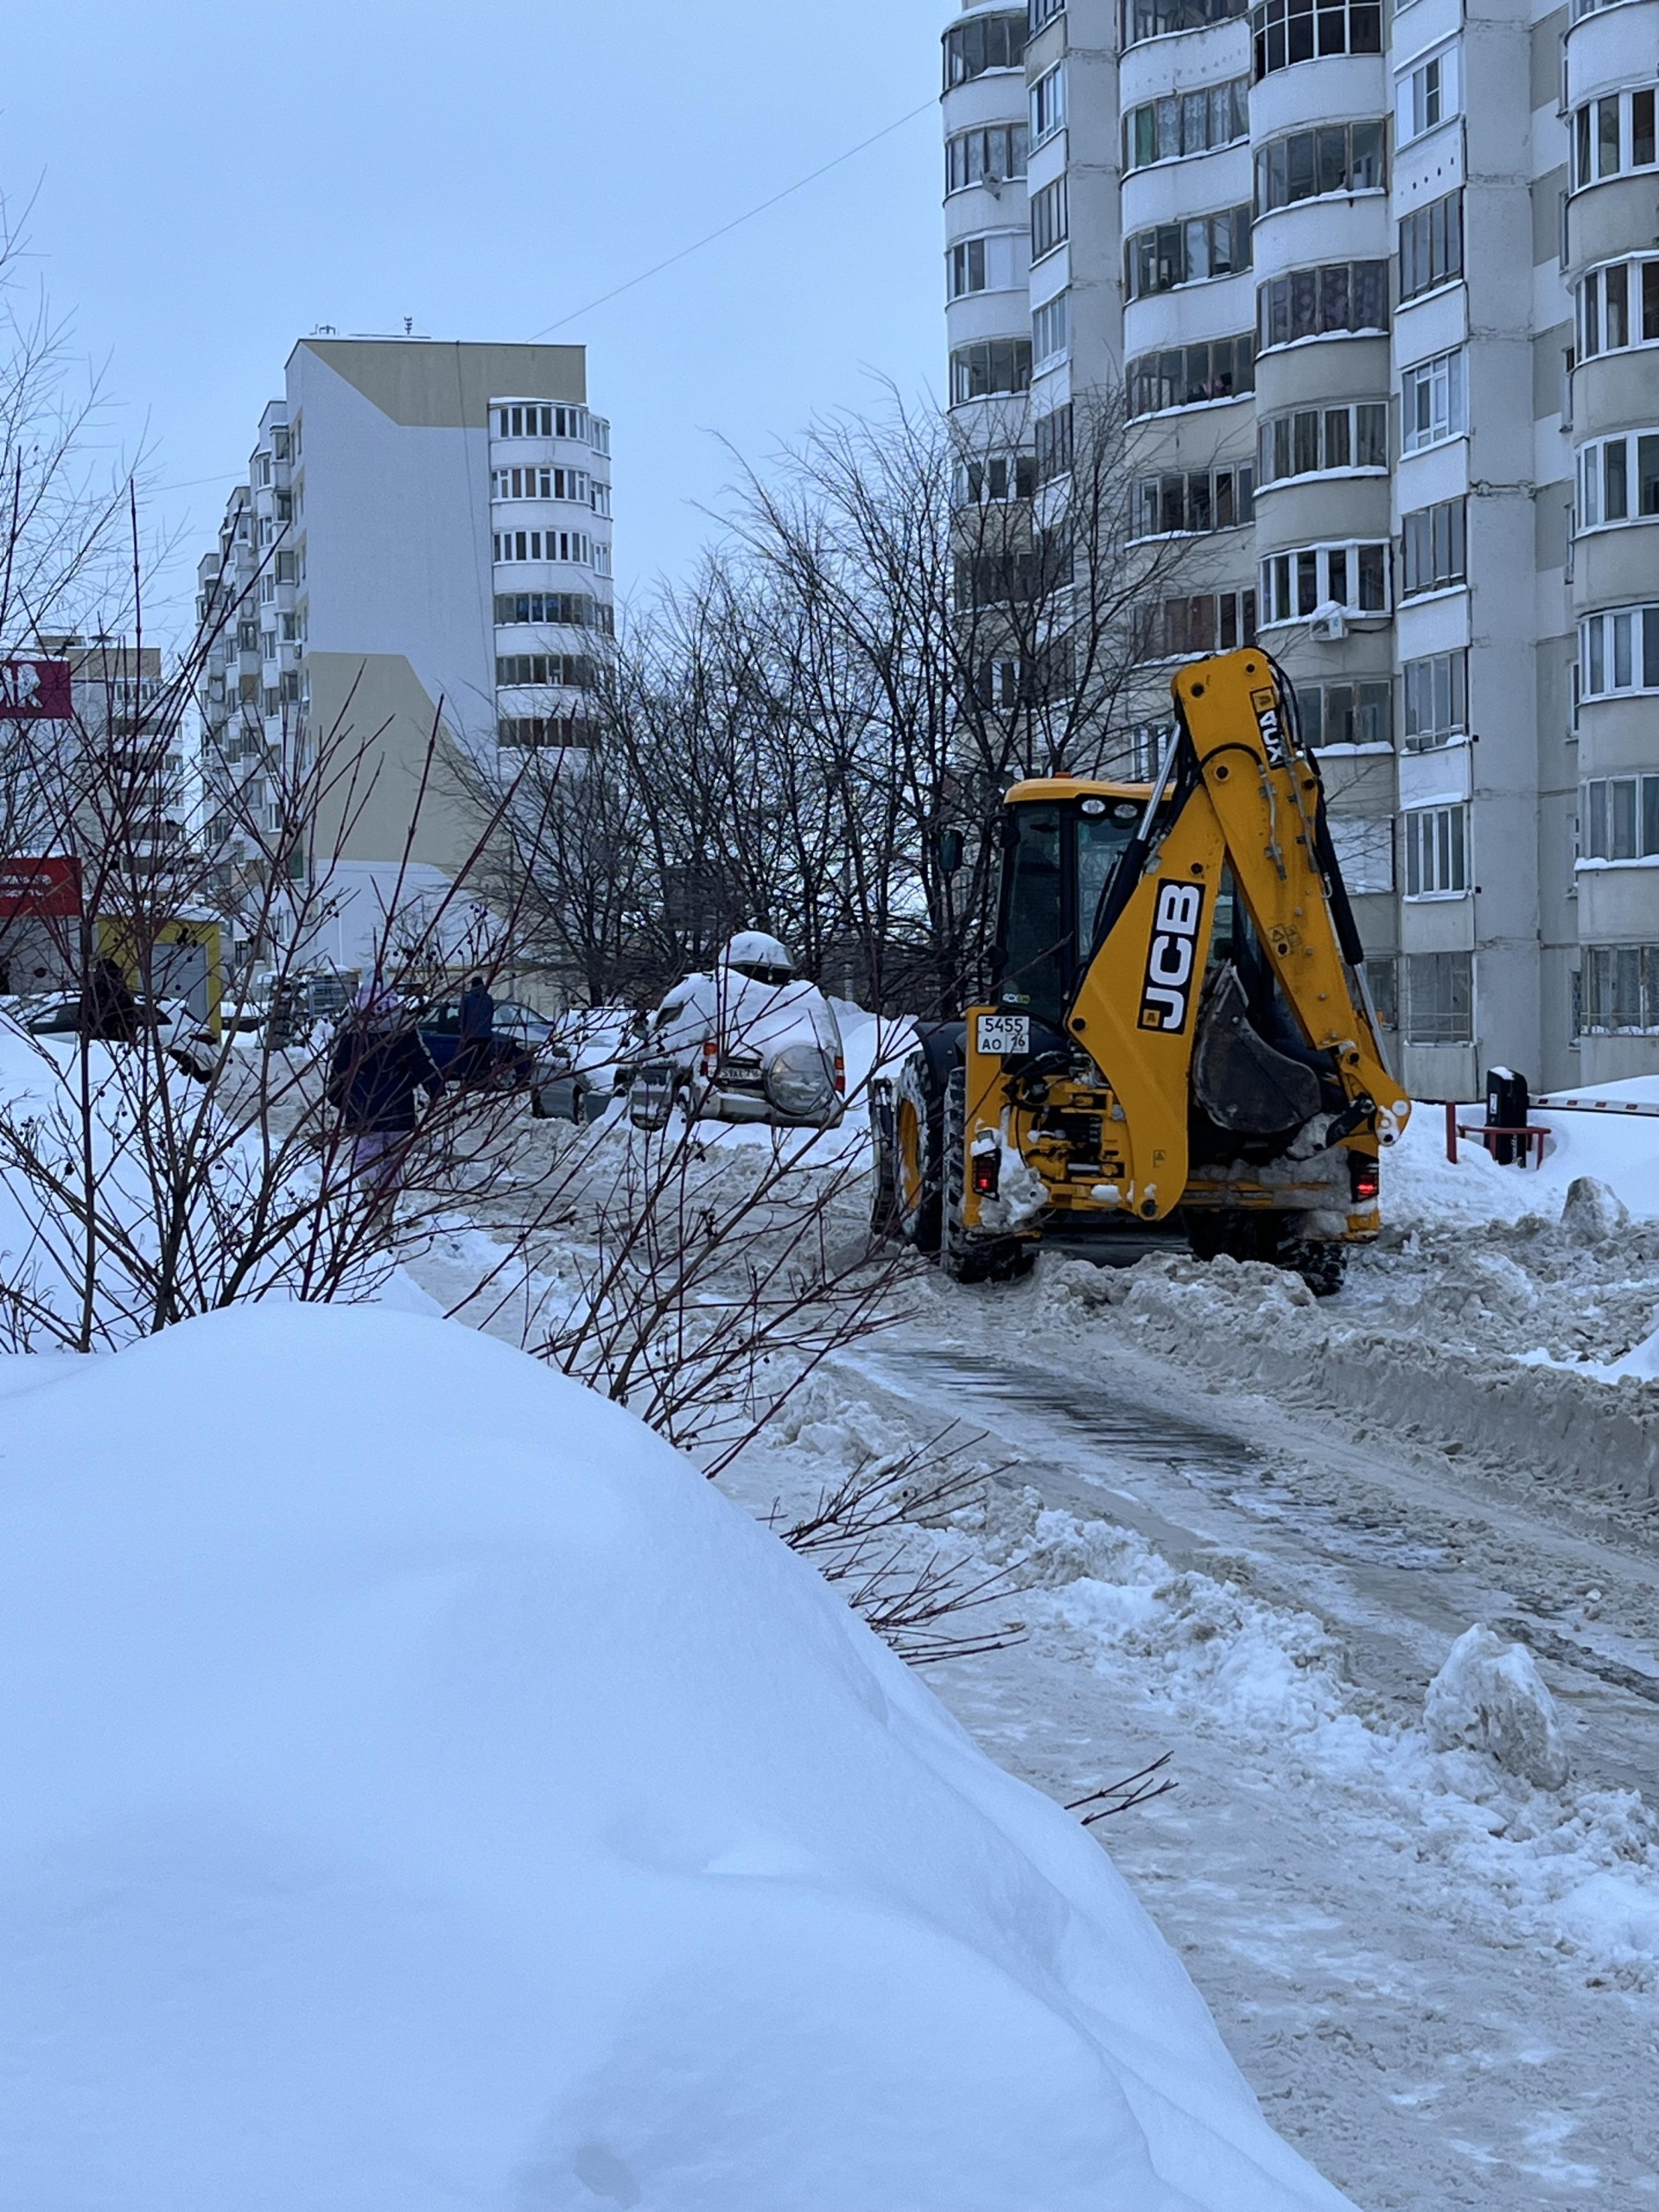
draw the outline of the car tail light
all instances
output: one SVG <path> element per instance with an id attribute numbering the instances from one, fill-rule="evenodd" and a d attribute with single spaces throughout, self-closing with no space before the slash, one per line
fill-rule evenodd
<path id="1" fill-rule="evenodd" d="M 843 1055 L 836 1053 L 834 1058 L 834 1071 L 835 1087 L 838 1095 L 844 1096 L 846 1089 L 845 1063 Z"/>
<path id="2" fill-rule="evenodd" d="M 717 1040 L 712 1037 L 704 1040 L 702 1049 L 702 1057 L 703 1074 L 706 1078 L 712 1080 L 715 1073 L 719 1058 L 719 1048 Z"/>
<path id="3" fill-rule="evenodd" d="M 1380 1190 L 1380 1163 L 1376 1158 L 1357 1153 L 1350 1153 L 1351 1193 L 1355 1203 L 1370 1204 L 1377 1200 Z"/>
<path id="4" fill-rule="evenodd" d="M 1000 1168 L 1000 1150 L 994 1148 L 988 1148 L 973 1154 L 971 1163 L 971 1185 L 975 1194 L 981 1197 L 995 1197 L 998 1190 Z"/>

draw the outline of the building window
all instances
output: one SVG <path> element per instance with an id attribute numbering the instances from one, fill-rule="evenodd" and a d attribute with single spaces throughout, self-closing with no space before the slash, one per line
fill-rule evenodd
<path id="1" fill-rule="evenodd" d="M 1461 191 L 1451 193 L 1401 219 L 1399 228 L 1400 296 L 1404 302 L 1463 275 L 1463 238 Z"/>
<path id="2" fill-rule="evenodd" d="M 1588 698 L 1643 690 L 1659 690 L 1659 605 L 1611 610 L 1586 617 L 1580 624 L 1580 696 Z"/>
<path id="3" fill-rule="evenodd" d="M 508 467 L 492 472 L 492 498 L 496 500 L 538 499 L 573 502 L 587 505 L 592 505 L 592 480 L 586 471 L 559 467 Z"/>
<path id="4" fill-rule="evenodd" d="M 1659 259 L 1641 259 L 1615 264 L 1589 272 L 1580 284 L 1576 320 L 1580 359 L 1632 346 L 1659 342 Z"/>
<path id="5" fill-rule="evenodd" d="M 1325 126 L 1282 137 L 1259 149 L 1255 156 L 1255 206 L 1258 215 L 1325 194 L 1350 194 L 1382 188 L 1385 185 L 1384 129 L 1381 122 Z"/>
<path id="6" fill-rule="evenodd" d="M 1065 72 L 1063 64 L 1050 69 L 1030 90 L 1030 144 L 1034 149 L 1064 126 L 1065 118 Z"/>
<path id="7" fill-rule="evenodd" d="M 1129 413 L 1135 417 L 1167 410 L 1231 400 L 1255 391 L 1255 339 L 1253 332 L 1147 354 L 1129 360 L 1126 378 Z"/>
<path id="8" fill-rule="evenodd" d="M 1141 659 L 1168 659 L 1234 649 L 1255 642 L 1256 622 L 1255 592 L 1247 590 L 1235 593 L 1208 594 L 1168 598 L 1144 608 L 1141 621 Z"/>
<path id="9" fill-rule="evenodd" d="M 1459 66 L 1458 50 L 1454 43 L 1402 73 L 1396 79 L 1396 143 L 1404 145 L 1460 112 L 1459 92 Z"/>
<path id="10" fill-rule="evenodd" d="M 1134 234 L 1125 243 L 1126 296 L 1132 300 L 1166 292 L 1183 284 L 1240 273 L 1251 266 L 1251 217 L 1247 204 Z"/>
<path id="11" fill-rule="evenodd" d="M 984 456 L 956 463 L 955 504 L 959 506 L 997 504 L 1014 499 L 1022 500 L 1033 498 L 1038 483 L 1036 455 L 1011 454 Z"/>
<path id="12" fill-rule="evenodd" d="M 1028 0 L 1028 30 L 1032 35 L 1064 11 L 1067 0 Z"/>
<path id="13" fill-rule="evenodd" d="M 1328 817 L 1332 842 L 1344 887 L 1351 894 L 1363 895 L 1391 893 L 1394 888 L 1394 824 L 1391 817 L 1355 817 L 1332 814 Z"/>
<path id="14" fill-rule="evenodd" d="M 952 299 L 987 289 L 985 239 L 980 238 L 957 243 L 947 253 L 947 297 Z"/>
<path id="15" fill-rule="evenodd" d="M 1206 27 L 1245 15 L 1249 0 L 1125 0 L 1123 13 L 1123 44 L 1127 46 L 1155 37 Z"/>
<path id="16" fill-rule="evenodd" d="M 556 437 L 584 443 L 597 442 L 594 434 L 601 426 L 585 408 L 568 405 L 514 404 L 497 408 L 497 435 L 501 438 L 535 437 Z"/>
<path id="17" fill-rule="evenodd" d="M 1466 355 L 1460 347 L 1403 370 L 1402 382 L 1402 450 L 1408 454 L 1464 435 L 1466 430 Z"/>
<path id="18" fill-rule="evenodd" d="M 1248 137 L 1248 78 L 1241 77 L 1207 88 L 1167 96 L 1133 109 L 1123 118 L 1124 168 L 1133 169 L 1227 146 Z"/>
<path id="19" fill-rule="evenodd" d="M 1262 349 L 1322 335 L 1383 333 L 1388 329 L 1388 273 L 1386 262 L 1368 262 L 1328 265 L 1296 270 L 1258 287 L 1258 334 Z"/>
<path id="20" fill-rule="evenodd" d="M 521 531 L 493 533 L 493 560 L 499 564 L 526 561 L 548 561 L 592 566 L 594 555 L 593 539 L 585 533 L 564 531 Z"/>
<path id="21" fill-rule="evenodd" d="M 1659 946 L 1647 945 L 1586 946 L 1580 972 L 1580 1033 L 1645 1033 L 1659 1030 Z"/>
<path id="22" fill-rule="evenodd" d="M 1263 484 L 1318 473 L 1386 470 L 1388 461 L 1388 408 L 1384 402 L 1362 402 L 1331 407 L 1302 410 L 1262 422 L 1258 433 L 1258 479 Z"/>
<path id="23" fill-rule="evenodd" d="M 1402 594 L 1408 597 L 1462 584 L 1466 580 L 1465 501 L 1460 498 L 1409 512 L 1402 518 L 1403 561 Z"/>
<path id="24" fill-rule="evenodd" d="M 497 594 L 494 598 L 494 624 L 503 626 L 529 624 L 593 628 L 609 635 L 613 628 L 613 612 L 608 605 L 585 594 L 530 592 L 513 594 Z"/>
<path id="25" fill-rule="evenodd" d="M 950 355 L 950 384 L 952 405 L 982 397 L 1028 391 L 1032 371 L 1032 346 L 1028 340 L 1003 339 L 983 341 L 957 349 Z"/>
<path id="26" fill-rule="evenodd" d="M 946 90 L 969 81 L 989 70 L 1020 67 L 1023 61 L 1027 29 L 1027 17 L 1021 13 L 977 16 L 950 28 L 944 35 L 944 86 Z"/>
<path id="27" fill-rule="evenodd" d="M 1585 446 L 1578 455 L 1579 528 L 1581 532 L 1659 517 L 1659 431 L 1643 431 L 1611 437 Z"/>
<path id="28" fill-rule="evenodd" d="M 498 686 L 554 685 L 578 688 L 592 688 L 595 664 L 588 658 L 558 654 L 534 653 L 496 657 L 496 683 Z"/>
<path id="29" fill-rule="evenodd" d="M 1380 54 L 1382 49 L 1380 0 L 1325 0 L 1316 12 L 1313 0 L 1261 0 L 1250 10 L 1254 72 L 1256 81 L 1284 67 L 1331 54 Z"/>
<path id="30" fill-rule="evenodd" d="M 296 584 L 298 580 L 298 555 L 292 551 L 278 551 L 274 557 L 275 581 L 279 586 Z"/>
<path id="31" fill-rule="evenodd" d="M 1472 956 L 1465 951 L 1407 955 L 1403 960 L 1404 982 L 1403 1028 L 1406 1042 L 1416 1045 L 1461 1044 L 1474 1041 Z"/>
<path id="32" fill-rule="evenodd" d="M 1136 537 L 1207 533 L 1249 523 L 1253 513 L 1253 469 L 1249 465 L 1196 472 L 1172 473 L 1138 479 L 1134 485 L 1131 531 Z"/>
<path id="33" fill-rule="evenodd" d="M 1001 291 L 1021 288 L 1024 278 L 1023 259 L 1019 249 L 1024 243 L 1019 232 L 999 231 L 957 241 L 946 252 L 947 296 L 951 300 L 986 291 Z"/>
<path id="34" fill-rule="evenodd" d="M 1388 547 L 1382 543 L 1344 543 L 1309 546 L 1268 556 L 1261 563 L 1262 620 L 1264 626 L 1309 618 L 1325 607 L 1333 607 L 1355 614 L 1387 613 Z"/>
<path id="35" fill-rule="evenodd" d="M 953 137 L 946 142 L 946 194 L 982 183 L 995 185 L 1025 176 L 1027 168 L 1027 129 L 1024 124 L 975 129 Z"/>
<path id="36" fill-rule="evenodd" d="M 1068 473 L 1072 464 L 1073 417 L 1071 403 L 1067 402 L 1061 407 L 1037 418 L 1033 425 L 1034 462 L 1037 485 L 1046 484 Z"/>
<path id="37" fill-rule="evenodd" d="M 1033 195 L 1030 205 L 1032 260 L 1039 260 L 1065 241 L 1069 234 L 1067 181 L 1063 175 Z"/>
<path id="38" fill-rule="evenodd" d="M 590 747 L 592 724 L 582 718 L 569 716 L 520 716 L 499 718 L 497 728 L 499 746 L 505 748 L 535 749 L 549 747 L 582 750 Z"/>
<path id="39" fill-rule="evenodd" d="M 963 497 L 961 504 L 981 505 L 1026 500 L 1034 496 L 1037 482 L 1037 461 L 1034 454 L 994 455 L 962 464 L 959 480 Z"/>
<path id="40" fill-rule="evenodd" d="M 1046 365 L 1065 358 L 1069 345 L 1069 294 L 1064 290 L 1052 299 L 1033 308 L 1033 365 Z"/>
<path id="41" fill-rule="evenodd" d="M 594 480 L 592 485 L 592 504 L 594 513 L 608 519 L 612 514 L 612 486 L 607 483 Z"/>
<path id="42" fill-rule="evenodd" d="M 1589 779 L 1580 786 L 1580 813 L 1583 858 L 1606 861 L 1627 861 L 1659 856 L 1659 775 L 1629 776 Z"/>
<path id="43" fill-rule="evenodd" d="M 1600 97 L 1576 109 L 1573 118 L 1573 181 L 1577 188 L 1630 169 L 1656 165 L 1656 92 L 1651 87 Z"/>
<path id="44" fill-rule="evenodd" d="M 1404 894 L 1408 899 L 1460 896 L 1469 889 L 1467 808 L 1459 804 L 1407 811 L 1401 817 L 1405 862 Z"/>
<path id="45" fill-rule="evenodd" d="M 1305 738 L 1312 749 L 1324 750 L 1337 747 L 1386 747 L 1390 744 L 1391 687 L 1387 679 L 1298 686 L 1296 696 Z"/>
<path id="46" fill-rule="evenodd" d="M 1462 650 L 1407 661 L 1402 669 L 1404 747 L 1408 752 L 1421 752 L 1443 746 L 1468 733 L 1466 655 Z"/>

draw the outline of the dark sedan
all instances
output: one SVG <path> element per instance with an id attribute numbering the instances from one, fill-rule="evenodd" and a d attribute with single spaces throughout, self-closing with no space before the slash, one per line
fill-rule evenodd
<path id="1" fill-rule="evenodd" d="M 512 1001 L 498 1002 L 491 1037 L 463 1045 L 461 1031 L 461 1001 L 457 998 L 439 1003 L 420 1019 L 419 1032 L 435 1064 L 448 1079 L 507 1090 L 528 1087 L 535 1073 L 537 1051 L 545 1041 L 551 1025 L 532 1009 Z"/>

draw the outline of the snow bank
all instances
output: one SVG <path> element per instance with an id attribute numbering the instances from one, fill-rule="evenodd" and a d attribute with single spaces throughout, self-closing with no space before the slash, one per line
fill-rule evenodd
<path id="1" fill-rule="evenodd" d="M 1382 1211 L 1385 1219 L 1409 1226 L 1452 1220 L 1519 1219 L 1530 1213 L 1560 1218 L 1570 1185 L 1586 1176 L 1608 1186 L 1638 1220 L 1659 1217 L 1659 1118 L 1610 1116 L 1552 1107 L 1548 1095 L 1534 1101 L 1531 1120 L 1549 1130 L 1541 1166 L 1497 1166 L 1478 1139 L 1461 1139 L 1456 1165 L 1446 1160 L 1444 1107 L 1419 1102 L 1403 1137 L 1383 1157 Z M 1659 1104 L 1659 1077 L 1575 1088 L 1561 1096 Z M 1468 1127 L 1484 1122 L 1484 1103 L 1459 1107 L 1459 1120 Z"/>
<path id="2" fill-rule="evenodd" d="M 111 1358 L 42 1361 L 10 1390 L 0 1510 L 0 1764 L 7 1777 L 0 1873 L 10 2057 L 0 2085 L 0 2204 L 20 2212 L 257 2212 L 645 2207 L 646 2212 L 1286 2212 L 1344 2202 L 1268 2129 L 1188 1980 L 1090 1835 L 990 1763 L 805 1566 L 619 1408 L 473 1332 L 384 1310 L 241 1308 L 184 1325 Z"/>

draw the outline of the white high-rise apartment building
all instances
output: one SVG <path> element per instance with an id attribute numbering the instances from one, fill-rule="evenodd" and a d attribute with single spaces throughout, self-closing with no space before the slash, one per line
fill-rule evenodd
<path id="1" fill-rule="evenodd" d="M 268 781 L 298 746 L 327 744 L 334 731 L 367 751 L 346 821 L 316 824 L 317 849 L 340 855 L 328 892 L 342 910 L 318 957 L 352 969 L 369 957 L 391 896 L 442 893 L 478 836 L 450 778 L 422 779 L 433 731 L 482 755 L 543 746 L 582 747 L 595 657 L 613 632 L 609 424 L 588 407 L 584 347 L 315 336 L 297 343 L 287 364 L 284 396 L 264 410 L 246 481 L 231 494 L 217 544 L 198 569 L 204 616 L 217 589 L 234 609 L 213 649 L 202 743 L 207 811 L 231 871 L 255 857 L 234 835 L 234 815 L 269 808 Z"/>
<path id="2" fill-rule="evenodd" d="M 1290 669 L 1321 752 L 1340 851 L 1407 1079 L 1420 1096 L 1471 1097 L 1488 1065 L 1508 1063 L 1552 1085 L 1659 1069 L 1659 358 L 1655 87 L 1659 71 L 1659 0 L 1541 9 L 1456 0 L 1033 0 L 966 9 L 944 32 L 947 276 L 952 408 L 975 410 L 1029 392 L 1036 483 L 1065 467 L 1071 397 L 1126 391 L 1141 535 L 1187 541 L 1177 590 L 1155 610 L 1154 644 L 1169 659 L 1259 638 Z"/>

